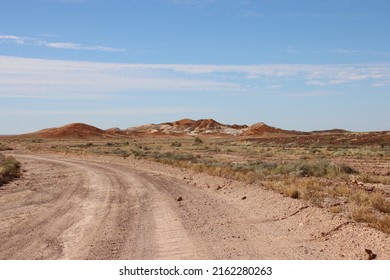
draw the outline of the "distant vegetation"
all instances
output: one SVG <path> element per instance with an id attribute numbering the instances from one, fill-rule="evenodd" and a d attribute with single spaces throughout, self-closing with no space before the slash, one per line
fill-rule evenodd
<path id="1" fill-rule="evenodd" d="M 0 154 L 0 186 L 6 183 L 7 183 L 13 179 L 19 177 L 20 173 L 20 163 L 14 158 L 10 156 L 5 156 Z"/>

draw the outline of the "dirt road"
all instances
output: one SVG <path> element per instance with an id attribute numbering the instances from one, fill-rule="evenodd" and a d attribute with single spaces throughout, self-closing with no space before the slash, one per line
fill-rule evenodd
<path id="1" fill-rule="evenodd" d="M 0 259 L 362 259 L 366 258 L 364 248 L 372 249 L 381 259 L 390 259 L 390 240 L 388 235 L 362 225 L 350 222 L 347 218 L 329 213 L 324 210 L 308 206 L 301 201 L 291 199 L 257 187 L 165 166 L 160 164 L 133 160 L 111 162 L 98 159 L 80 159 L 56 156 L 14 154 L 22 162 L 23 172 L 22 178 L 0 188 Z"/>

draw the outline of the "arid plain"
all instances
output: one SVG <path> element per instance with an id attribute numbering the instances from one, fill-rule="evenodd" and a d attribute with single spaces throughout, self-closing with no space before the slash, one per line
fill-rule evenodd
<path id="1" fill-rule="evenodd" d="M 175 122 L 147 125 L 123 130 L 116 128 L 104 130 L 84 124 L 72 124 L 24 135 L 0 137 L 1 169 L 0 188 L 0 259 L 289 259 L 390 259 L 390 132 L 351 132 L 339 129 L 309 132 L 289 131 L 259 123 L 252 125 L 225 125 L 210 119 L 198 120 L 183 119 Z"/>

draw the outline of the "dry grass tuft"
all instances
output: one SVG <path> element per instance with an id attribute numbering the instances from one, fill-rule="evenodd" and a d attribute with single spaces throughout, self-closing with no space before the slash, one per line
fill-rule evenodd
<path id="1" fill-rule="evenodd" d="M 387 215 L 378 220 L 376 224 L 376 228 L 377 228 L 386 233 L 389 233 L 390 235 L 390 216 L 388 215 Z"/>
<path id="2" fill-rule="evenodd" d="M 354 206 L 351 212 L 352 214 L 352 218 L 357 222 L 367 223 L 369 225 L 386 233 L 390 233 L 390 215 L 388 214 L 383 214 L 375 212 L 375 211 L 376 210 L 371 207 L 367 206 L 358 207 L 360 206 Z"/>
<path id="3" fill-rule="evenodd" d="M 383 213 L 390 213 L 390 201 L 383 196 L 383 195 L 379 193 L 375 193 L 370 196 L 370 203 L 374 209 L 375 209 Z"/>
<path id="4" fill-rule="evenodd" d="M 377 220 L 375 214 L 372 209 L 372 208 L 365 206 L 361 207 L 357 206 L 354 207 L 351 212 L 353 220 L 358 221 L 356 222 L 361 222 L 370 224 L 374 224 L 376 221 Z"/>
<path id="5" fill-rule="evenodd" d="M 359 172 L 348 165 L 343 164 L 339 165 L 329 161 L 325 160 L 312 160 L 302 159 L 288 164 L 283 164 L 276 167 L 276 171 L 279 173 L 292 175 L 300 177 L 336 177 L 345 174 L 355 174 Z"/>
<path id="6" fill-rule="evenodd" d="M 5 145 L 6 144 L 0 143 L 0 151 L 5 151 L 12 150 L 12 148 Z"/>
<path id="7" fill-rule="evenodd" d="M 295 199 L 299 199 L 301 196 L 300 192 L 296 189 L 292 189 L 289 195 L 289 197 Z"/>
<path id="8" fill-rule="evenodd" d="M 10 156 L 4 157 L 6 156 L 0 155 L 0 186 L 10 181 L 15 178 L 19 177 L 20 175 L 20 163 L 14 158 Z"/>

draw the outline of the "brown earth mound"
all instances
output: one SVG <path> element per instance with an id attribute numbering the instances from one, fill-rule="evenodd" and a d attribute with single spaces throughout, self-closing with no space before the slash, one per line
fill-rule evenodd
<path id="1" fill-rule="evenodd" d="M 205 132 L 203 131 L 207 130 L 211 133 L 214 129 L 216 134 L 222 132 L 219 130 L 226 128 L 231 128 L 239 130 L 244 129 L 248 127 L 247 125 L 236 125 L 238 124 L 231 125 L 223 124 L 218 122 L 213 119 L 201 119 L 197 120 L 187 119 L 181 119 L 183 120 L 176 121 L 172 123 L 164 123 L 170 125 L 171 125 L 177 129 L 181 129 L 189 131 Z"/>
<path id="2" fill-rule="evenodd" d="M 262 122 L 258 123 L 257 123 L 249 127 L 248 128 L 247 130 L 243 132 L 243 135 L 255 135 L 274 134 L 287 134 L 296 133 L 296 132 L 285 130 L 270 126 L 267 125 Z"/>
<path id="3" fill-rule="evenodd" d="M 249 127 L 246 125 L 242 125 L 234 124 L 229 126 L 234 129 L 244 129 Z"/>
<path id="4" fill-rule="evenodd" d="M 172 123 L 168 123 L 166 124 L 171 124 L 172 126 L 179 127 L 186 127 L 184 128 L 191 127 L 194 123 L 195 121 L 191 119 L 181 119 L 183 120 L 179 120 Z"/>
<path id="5" fill-rule="evenodd" d="M 178 128 L 186 129 L 190 128 L 190 130 L 200 130 L 210 128 L 219 128 L 223 126 L 227 126 L 215 121 L 216 120 L 210 119 L 203 119 L 197 120 L 187 119 L 183 119 L 177 121 L 159 124 L 162 125 L 169 125 Z"/>
<path id="6" fill-rule="evenodd" d="M 112 137 L 113 135 L 112 133 L 98 128 L 93 126 L 81 123 L 73 123 L 61 127 L 44 129 L 29 135 L 35 135 L 44 138 L 84 138 L 105 137 Z"/>
<path id="7" fill-rule="evenodd" d="M 116 127 L 114 128 L 106 129 L 105 131 L 111 135 L 124 136 L 128 135 L 128 133 L 124 130 L 120 130 L 122 129 Z"/>
<path id="8" fill-rule="evenodd" d="M 191 127 L 192 130 L 199 130 L 212 129 L 221 128 L 227 125 L 221 125 L 223 124 L 219 123 L 212 119 L 202 119 L 195 121 Z"/>

